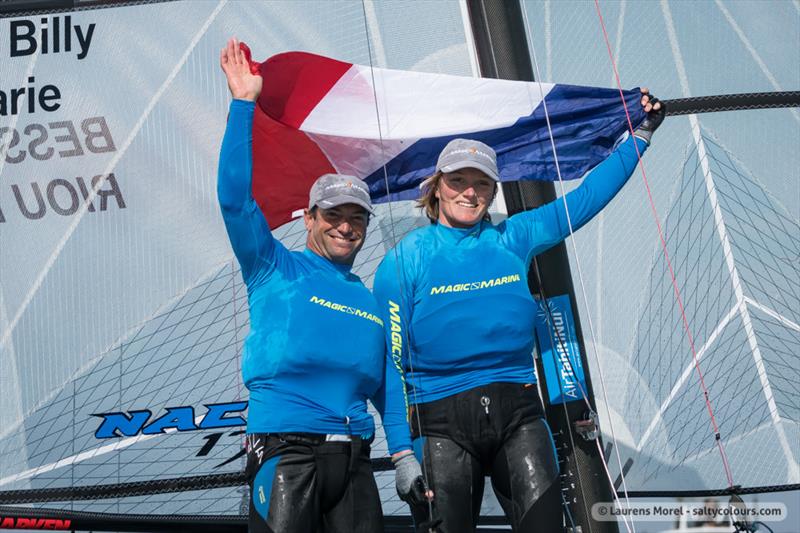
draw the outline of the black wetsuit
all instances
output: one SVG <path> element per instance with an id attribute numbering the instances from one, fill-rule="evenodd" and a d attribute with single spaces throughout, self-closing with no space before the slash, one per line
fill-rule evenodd
<path id="1" fill-rule="evenodd" d="M 481 508 L 485 477 L 489 475 L 496 496 L 515 531 L 556 533 L 562 529 L 560 485 L 557 481 L 558 468 L 550 431 L 544 419 L 536 385 L 509 383 L 495 383 L 475 388 L 440 400 L 413 406 L 419 412 L 425 435 L 420 436 L 415 413 L 411 418 L 415 452 L 424 460 L 427 478 L 435 493 L 434 518 L 443 519 L 439 531 L 452 533 L 474 531 Z M 427 505 L 411 509 L 416 523 L 430 520 Z"/>
<path id="2" fill-rule="evenodd" d="M 304 533 L 373 533 L 383 531 L 381 506 L 371 466 L 369 441 L 358 439 L 336 442 L 326 442 L 321 434 L 294 434 L 280 435 L 247 434 L 247 472 L 251 487 L 250 498 L 249 531 L 275 533 L 293 532 Z"/>

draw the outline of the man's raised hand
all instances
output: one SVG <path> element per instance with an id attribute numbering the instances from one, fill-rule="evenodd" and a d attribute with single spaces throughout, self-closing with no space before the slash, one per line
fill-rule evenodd
<path id="1" fill-rule="evenodd" d="M 251 73 L 249 64 L 244 53 L 241 49 L 237 39 L 231 37 L 225 47 L 221 50 L 220 59 L 220 65 L 226 76 L 229 89 L 234 99 L 254 101 L 258 98 L 262 88 L 263 80 L 261 76 L 256 74 Z"/>

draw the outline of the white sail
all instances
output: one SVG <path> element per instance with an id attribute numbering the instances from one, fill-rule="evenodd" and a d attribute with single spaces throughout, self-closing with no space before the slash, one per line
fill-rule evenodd
<path id="1" fill-rule="evenodd" d="M 683 301 L 698 360 L 735 483 L 747 487 L 799 483 L 800 401 L 796 384 L 798 380 L 800 285 L 800 185 L 797 146 L 800 141 L 800 121 L 796 108 L 708 114 L 667 119 L 643 160 L 657 215 L 663 227 L 669 257 Z M 581 284 L 575 266 L 579 262 L 588 299 L 578 296 L 605 443 L 613 442 L 612 424 L 623 464 L 632 459 L 625 486 L 631 491 L 722 489 L 728 485 L 715 437 L 642 176 L 639 172 L 602 214 L 575 236 L 577 253 L 569 246 L 576 292 Z M 644 84 L 661 98 L 797 89 L 800 85 L 800 51 L 776 46 L 778 33 L 795 42 L 800 38 L 800 15 L 792 2 L 772 2 L 768 11 L 760 2 L 623 2 L 599 3 L 623 87 Z M 525 2 L 536 57 L 545 80 L 583 84 L 616 84 L 594 3 L 579 7 L 557 2 Z M 602 398 L 598 363 L 602 366 L 608 398 Z M 620 471 L 614 454 L 608 459 L 614 479 Z M 595 338 L 588 332 L 591 319 Z"/>
<path id="2" fill-rule="evenodd" d="M 264 2 L 186 1 L 0 19 L 0 36 L 31 27 L 38 44 L 34 53 L 22 39 L 15 51 L 0 45 L 0 88 L 5 94 L 0 137 L 0 492 L 133 482 L 242 471 L 242 461 L 240 427 L 97 438 L 103 414 L 151 410 L 150 422 L 176 407 L 192 408 L 192 416 L 174 424 L 199 425 L 211 404 L 246 401 L 238 358 L 248 326 L 246 295 L 219 214 L 215 190 L 217 158 L 229 97 L 217 60 L 219 49 L 231 34 L 248 43 L 260 59 L 287 50 L 306 50 L 364 65 L 465 75 L 476 73 L 458 2 Z M 798 249 L 800 134 L 796 109 L 730 113 L 665 121 L 644 161 L 710 394 L 737 484 L 755 486 L 799 483 L 800 402 L 797 389 L 800 340 Z M 609 395 L 597 398 L 605 441 L 634 463 L 627 475 L 627 490 L 715 489 L 726 483 L 680 320 L 643 185 L 636 176 L 613 203 L 575 237 L 588 300 L 579 295 L 579 313 L 592 319 L 595 339 L 585 339 L 597 391 L 601 364 Z M 625 87 L 647 84 L 661 97 L 800 88 L 799 47 L 775 46 L 775 33 L 799 40 L 800 18 L 792 2 L 776 2 L 768 12 L 757 3 L 707 3 L 616 3 L 602 6 Z M 587 85 L 614 86 L 593 4 L 525 2 L 535 47 L 545 80 Z M 49 503 L 70 509 L 133 513 L 241 514 L 246 509 L 246 487 L 228 487 L 163 494 Z M 384 252 L 422 219 L 408 203 L 382 206 L 355 269 L 368 284 Z M 408 512 L 395 495 L 392 474 L 376 474 L 386 514 Z M 275 233 L 292 250 L 304 247 L 304 229 L 294 222 Z M 11 90 L 26 88 L 15 113 L 9 106 Z M 372 456 L 385 457 L 387 444 L 379 434 Z M 486 502 L 483 512 L 500 513 L 495 502 Z M 613 478 L 620 469 L 610 460 Z"/>

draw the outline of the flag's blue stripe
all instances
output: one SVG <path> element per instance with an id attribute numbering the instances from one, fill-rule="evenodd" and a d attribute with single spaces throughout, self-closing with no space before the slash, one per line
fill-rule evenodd
<path id="1" fill-rule="evenodd" d="M 513 125 L 503 128 L 438 137 L 421 139 L 386 164 L 392 200 L 415 199 L 419 196 L 417 188 L 422 180 L 433 173 L 438 154 L 450 140 L 460 137 L 477 139 L 496 149 L 502 182 L 535 179 L 549 181 L 558 179 L 544 111 L 544 106 L 540 104 L 530 115 L 521 118 Z M 561 171 L 563 179 L 578 179 L 607 157 L 628 127 L 624 109 L 617 90 L 558 84 L 552 89 L 546 100 Z M 374 202 L 387 202 L 383 167 L 366 178 Z M 623 92 L 635 128 L 646 115 L 639 104 L 640 92 L 636 89 Z"/>

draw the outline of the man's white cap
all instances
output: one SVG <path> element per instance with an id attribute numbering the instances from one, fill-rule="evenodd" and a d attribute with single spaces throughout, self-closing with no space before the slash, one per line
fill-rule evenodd
<path id="1" fill-rule="evenodd" d="M 316 206 L 325 209 L 329 209 L 341 205 L 350 203 L 358 205 L 366 209 L 369 213 L 373 213 L 369 189 L 365 182 L 353 176 L 338 174 L 324 174 L 318 178 L 312 186 L 309 195 L 309 210 Z"/>

